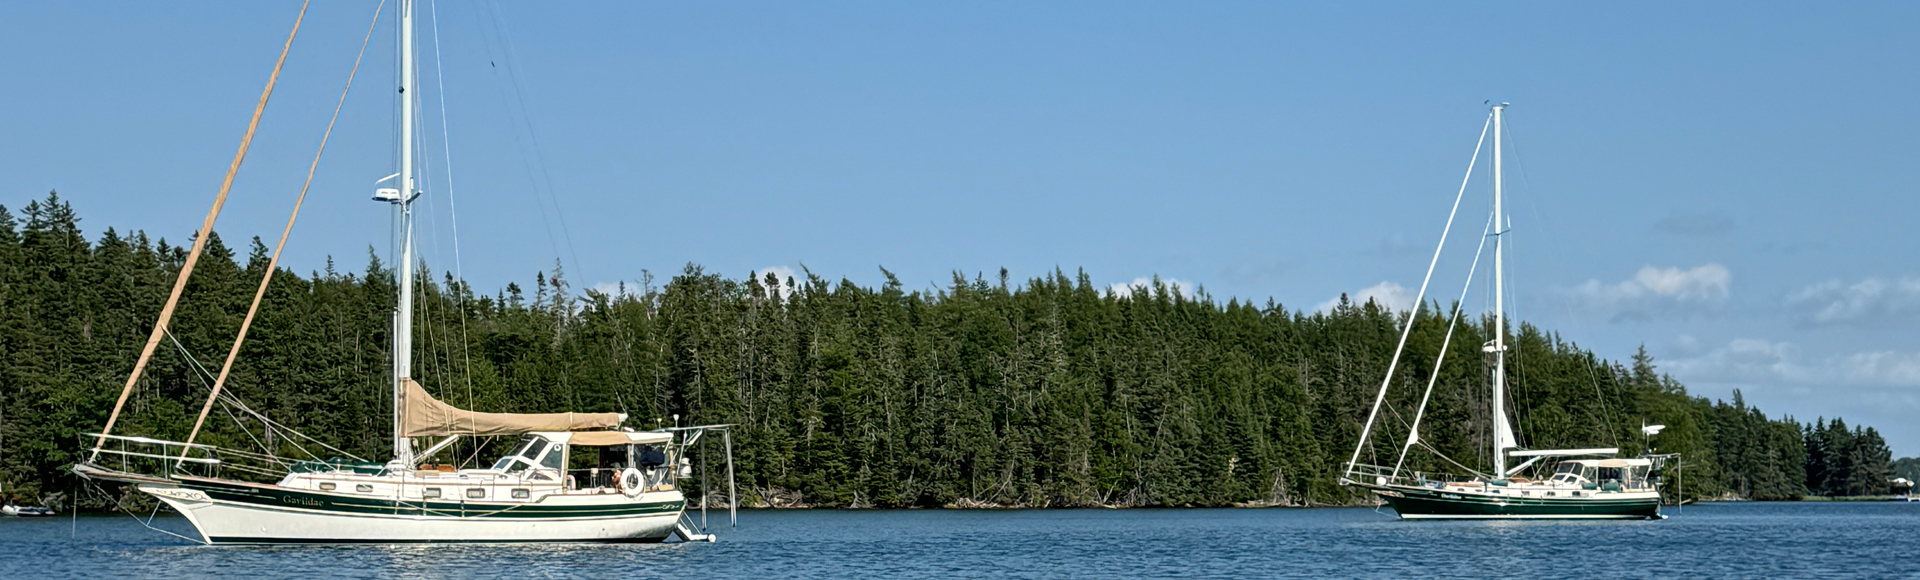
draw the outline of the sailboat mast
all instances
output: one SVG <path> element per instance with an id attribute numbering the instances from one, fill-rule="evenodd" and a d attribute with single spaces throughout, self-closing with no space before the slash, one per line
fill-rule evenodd
<path id="1" fill-rule="evenodd" d="M 1495 318 L 1493 346 L 1495 361 L 1492 382 L 1493 445 L 1492 454 L 1495 477 L 1502 478 L 1506 476 L 1506 450 L 1515 444 L 1507 418 L 1505 406 L 1506 369 L 1505 363 L 1504 272 L 1504 235 L 1508 229 L 1503 206 L 1503 116 L 1507 103 L 1493 106 L 1493 165 L 1492 178 L 1494 190 L 1495 247 L 1494 272 Z"/>
<path id="2" fill-rule="evenodd" d="M 416 68 L 413 32 L 413 0 L 399 0 L 400 74 L 397 96 L 400 100 L 399 182 L 401 193 L 395 203 L 399 255 L 397 288 L 398 304 L 394 327 L 392 360 L 393 366 L 394 409 L 393 444 L 395 461 L 408 465 L 412 464 L 412 449 L 403 429 L 404 385 L 410 378 L 413 317 L 413 217 L 411 213 L 411 203 L 419 192 L 415 184 L 413 133 L 415 125 L 415 94 Z"/>

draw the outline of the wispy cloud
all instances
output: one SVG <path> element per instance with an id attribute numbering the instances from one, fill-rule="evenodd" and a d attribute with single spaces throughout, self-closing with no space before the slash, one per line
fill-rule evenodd
<path id="1" fill-rule="evenodd" d="M 594 284 L 590 289 L 593 292 L 614 298 L 627 297 L 632 297 L 637 295 L 634 285 L 626 284 L 626 282 L 602 282 Z"/>
<path id="2" fill-rule="evenodd" d="M 1360 305 L 1371 301 L 1395 311 L 1406 311 L 1411 309 L 1415 300 L 1415 292 L 1396 283 L 1384 281 L 1372 286 L 1345 295 L 1353 304 Z M 1340 297 L 1336 297 L 1314 306 L 1314 312 L 1330 312 L 1340 303 Z"/>
<path id="3" fill-rule="evenodd" d="M 1851 354 L 1836 359 L 1837 365 L 1847 382 L 1855 384 L 1866 384 L 1892 386 L 1920 386 L 1920 353 L 1907 353 L 1888 351 L 1877 351 Z"/>
<path id="4" fill-rule="evenodd" d="M 1162 283 L 1172 292 L 1186 298 L 1191 299 L 1197 296 L 1197 287 L 1193 282 L 1169 278 L 1156 277 L 1139 277 L 1130 282 L 1113 284 L 1108 288 L 1111 295 L 1123 297 L 1131 297 L 1136 289 L 1145 289 L 1149 294 L 1152 290 L 1156 281 Z"/>
<path id="5" fill-rule="evenodd" d="M 1789 342 L 1776 342 L 1741 337 L 1697 356 L 1669 361 L 1662 364 L 1663 369 L 1679 377 L 1716 382 L 1805 382 L 1821 374 L 1817 370 L 1809 367 L 1801 359 L 1801 351 L 1797 344 Z"/>
<path id="6" fill-rule="evenodd" d="M 1672 236 L 1698 238 L 1713 237 L 1722 237 L 1730 233 L 1734 228 L 1734 220 L 1723 213 L 1713 212 L 1711 213 L 1679 214 L 1671 215 L 1656 221 L 1653 227 L 1654 231 Z"/>
<path id="7" fill-rule="evenodd" d="M 1607 313 L 1614 321 L 1649 318 L 1655 315 L 1689 315 L 1707 312 L 1726 300 L 1730 292 L 1731 274 L 1723 265 L 1709 263 L 1688 269 L 1644 267 L 1628 280 L 1610 284 L 1592 280 L 1563 292 L 1571 299 L 1586 308 Z"/>
<path id="8" fill-rule="evenodd" d="M 1898 281 L 1870 278 L 1851 284 L 1845 284 L 1836 280 L 1810 286 L 1790 295 L 1787 300 L 1787 307 L 1796 323 L 1806 326 L 1891 326 L 1911 323 L 1920 317 L 1920 278 L 1909 277 Z"/>
<path id="9" fill-rule="evenodd" d="M 1920 387 L 1920 352 L 1873 351 L 1843 354 L 1813 359 L 1805 357 L 1800 346 L 1791 342 L 1740 338 L 1698 356 L 1672 360 L 1661 365 L 1665 370 L 1682 379 L 1718 382 L 1794 384 L 1824 386 L 1846 385 L 1863 386 Z"/>
<path id="10" fill-rule="evenodd" d="M 779 283 L 769 289 L 777 297 L 784 298 L 787 291 L 786 283 L 795 277 L 795 271 L 791 266 L 779 265 L 755 270 L 752 274 L 754 279 L 765 285 L 766 277 L 770 273 L 776 276 Z"/>

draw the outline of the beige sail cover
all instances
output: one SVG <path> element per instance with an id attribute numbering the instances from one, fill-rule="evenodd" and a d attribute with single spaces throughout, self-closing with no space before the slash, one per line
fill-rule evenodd
<path id="1" fill-rule="evenodd" d="M 432 397 L 415 381 L 406 378 L 403 396 L 404 412 L 402 420 L 405 436 L 488 435 L 514 435 L 535 431 L 571 431 L 613 428 L 618 426 L 622 419 L 619 413 L 555 413 L 525 414 L 477 412 L 459 409 Z"/>

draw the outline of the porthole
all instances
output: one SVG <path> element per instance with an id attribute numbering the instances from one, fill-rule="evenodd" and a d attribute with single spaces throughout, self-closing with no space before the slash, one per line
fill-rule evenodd
<path id="1" fill-rule="evenodd" d="M 485 488 L 468 488 L 466 491 L 466 497 L 472 499 L 481 499 L 485 498 L 487 494 Z"/>
<path id="2" fill-rule="evenodd" d="M 371 493 L 374 487 L 369 484 L 357 484 L 355 491 L 362 493 Z"/>
<path id="3" fill-rule="evenodd" d="M 442 497 L 441 489 L 436 487 L 424 488 L 422 495 L 423 499 L 437 499 Z"/>
<path id="4" fill-rule="evenodd" d="M 336 484 L 331 482 L 323 482 L 319 484 L 319 489 L 325 491 L 332 491 L 336 489 Z"/>
<path id="5" fill-rule="evenodd" d="M 516 488 L 511 490 L 511 497 L 515 499 L 526 499 L 530 497 L 530 493 L 529 489 L 521 488 Z"/>

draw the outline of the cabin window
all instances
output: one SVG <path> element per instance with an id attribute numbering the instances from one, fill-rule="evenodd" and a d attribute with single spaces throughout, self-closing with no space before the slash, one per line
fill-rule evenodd
<path id="1" fill-rule="evenodd" d="M 423 499 L 436 499 L 442 497 L 441 489 L 436 487 L 430 487 L 423 489 L 422 495 Z"/>
<path id="2" fill-rule="evenodd" d="M 336 489 L 336 484 L 331 482 L 324 482 L 319 484 L 319 489 L 325 491 L 332 491 Z"/>
<path id="3" fill-rule="evenodd" d="M 538 443 L 544 443 L 544 439 L 529 435 L 524 437 L 513 449 L 494 464 L 491 469 L 502 471 L 509 471 L 516 458 L 525 457 L 529 463 L 536 457 L 538 450 L 533 447 Z"/>
<path id="4" fill-rule="evenodd" d="M 530 497 L 530 490 L 523 488 L 516 488 L 511 490 L 511 497 L 515 499 L 526 499 Z"/>
<path id="5" fill-rule="evenodd" d="M 472 499 L 482 499 L 486 497 L 486 490 L 483 488 L 468 488 L 466 491 L 466 497 Z"/>
<path id="6" fill-rule="evenodd" d="M 1545 493 L 1545 496 L 1550 497 L 1556 496 L 1556 492 L 1555 492 L 1550 491 Z"/>
<path id="7" fill-rule="evenodd" d="M 369 493 L 373 492 L 373 487 L 369 484 L 357 484 L 355 490 L 356 492 L 365 493 Z"/>
<path id="8" fill-rule="evenodd" d="M 530 435 L 524 437 L 506 456 L 515 456 L 525 454 L 532 445 L 543 440 Z"/>
<path id="9" fill-rule="evenodd" d="M 555 444 L 541 460 L 540 464 L 544 467 L 557 470 L 562 468 L 564 464 L 566 452 L 566 445 Z"/>

